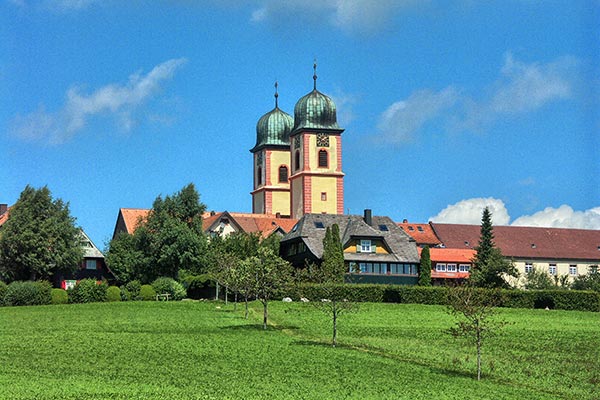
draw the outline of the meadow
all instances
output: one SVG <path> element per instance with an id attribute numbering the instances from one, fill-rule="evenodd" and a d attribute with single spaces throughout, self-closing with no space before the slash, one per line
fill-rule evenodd
<path id="1" fill-rule="evenodd" d="M 253 302 L 249 320 L 244 319 L 241 305 L 234 313 L 231 303 L 185 302 L 128 302 L 0 308 L 0 399 L 365 399 L 600 399 L 600 313 L 574 311 L 498 309 L 498 317 L 510 323 L 483 346 L 483 381 L 475 380 L 475 349 L 464 341 L 444 333 L 455 321 L 442 306 L 363 303 L 357 312 L 342 315 L 339 321 L 339 347 L 330 347 L 330 322 L 327 316 L 309 304 L 272 302 L 271 307 L 271 326 L 264 332 L 261 326 L 261 307 Z"/>

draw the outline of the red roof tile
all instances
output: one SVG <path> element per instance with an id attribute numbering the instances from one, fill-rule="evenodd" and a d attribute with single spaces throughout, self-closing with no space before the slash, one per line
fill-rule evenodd
<path id="1" fill-rule="evenodd" d="M 495 243 L 506 257 L 542 259 L 587 260 L 595 262 L 600 260 L 600 230 L 567 229 L 562 228 L 523 227 L 517 226 L 495 226 L 493 230 Z M 447 248 L 474 249 L 478 244 L 480 233 L 480 226 L 476 225 L 446 224 L 431 223 L 436 234 Z"/>
<path id="2" fill-rule="evenodd" d="M 430 248 L 430 257 L 432 262 L 440 262 L 461 263 L 465 264 L 470 263 L 476 253 L 474 249 L 466 249 L 444 248 Z M 419 256 L 422 251 L 419 247 Z"/>
<path id="3" fill-rule="evenodd" d="M 145 219 L 151 210 L 145 209 L 121 208 L 120 210 L 127 233 L 132 234 L 138 226 L 140 221 Z"/>
<path id="4" fill-rule="evenodd" d="M 8 207 L 7 211 L 0 215 L 0 226 L 1 226 L 8 220 L 10 209 L 10 207 Z"/>
<path id="5" fill-rule="evenodd" d="M 404 222 L 396 224 L 401 228 L 414 239 L 419 246 L 424 245 L 435 246 L 441 243 L 434 231 L 430 225 L 426 223 L 413 223 Z"/>

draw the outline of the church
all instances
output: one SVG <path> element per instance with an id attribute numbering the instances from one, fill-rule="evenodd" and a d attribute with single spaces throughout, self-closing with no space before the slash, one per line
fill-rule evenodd
<path id="1" fill-rule="evenodd" d="M 313 90 L 298 100 L 294 108 L 294 117 L 281 110 L 278 105 L 277 82 L 275 94 L 275 108 L 260 118 L 256 128 L 256 144 L 250 151 L 253 155 L 253 174 L 252 213 L 257 214 L 270 214 L 299 220 L 303 215 L 312 213 L 343 214 L 344 206 L 344 193 L 342 165 L 342 130 L 337 123 L 336 105 L 331 98 L 317 90 L 316 64 L 314 63 Z"/>

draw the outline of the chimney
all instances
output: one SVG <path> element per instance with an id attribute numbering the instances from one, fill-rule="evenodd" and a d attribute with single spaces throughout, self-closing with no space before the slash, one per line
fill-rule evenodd
<path id="1" fill-rule="evenodd" d="M 370 209 L 365 209 L 364 212 L 364 220 L 367 224 L 371 226 L 372 224 L 372 210 Z"/>
<path id="2" fill-rule="evenodd" d="M 210 216 L 214 216 L 215 215 L 215 211 L 210 211 Z"/>
<path id="3" fill-rule="evenodd" d="M 2 215 L 7 211 L 8 207 L 8 205 L 6 204 L 0 204 L 0 215 Z"/>
<path id="4" fill-rule="evenodd" d="M 408 221 L 407 219 L 403 219 L 403 222 L 401 222 L 405 224 L 409 222 Z"/>
<path id="5" fill-rule="evenodd" d="M 278 212 L 275 214 L 276 218 L 281 218 L 281 214 L 282 213 Z"/>

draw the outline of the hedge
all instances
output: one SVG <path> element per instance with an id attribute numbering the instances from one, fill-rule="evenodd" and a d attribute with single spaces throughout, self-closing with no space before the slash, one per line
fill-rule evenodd
<path id="1" fill-rule="evenodd" d="M 4 304 L 4 299 L 8 286 L 5 282 L 1 281 L 0 282 L 0 306 L 3 306 Z"/>
<path id="2" fill-rule="evenodd" d="M 51 290 L 51 303 L 54 304 L 67 304 L 68 302 L 68 295 L 67 291 L 62 289 L 55 288 Z"/>
<path id="3" fill-rule="evenodd" d="M 36 305 L 51 304 L 51 290 L 52 288 L 49 282 L 43 281 L 15 281 L 8 285 L 4 298 L 4 304 L 8 306 Z"/>
<path id="4" fill-rule="evenodd" d="M 106 293 L 108 302 L 117 302 L 121 301 L 121 291 L 119 287 L 115 286 L 109 286 Z"/>
<path id="5" fill-rule="evenodd" d="M 152 286 L 147 284 L 141 286 L 139 294 L 139 299 L 144 301 L 155 300 L 156 298 L 156 292 Z"/>
<path id="6" fill-rule="evenodd" d="M 72 290 L 69 290 L 69 302 L 74 303 L 80 303 L 103 302 L 107 301 L 107 284 L 103 282 L 98 283 L 95 279 L 83 279 L 78 282 Z"/>
<path id="7" fill-rule="evenodd" d="M 452 288 L 439 286 L 434 287 L 368 284 L 321 285 L 311 284 L 305 284 L 287 290 L 281 297 L 290 297 L 297 300 L 303 297 L 313 301 L 332 297 L 359 302 L 375 302 L 398 303 L 429 304 L 446 305 L 448 292 Z M 500 307 L 515 308 L 541 308 L 590 311 L 600 312 L 600 293 L 591 291 L 561 290 L 505 290 L 477 289 L 489 296 L 490 302 Z"/>
<path id="8" fill-rule="evenodd" d="M 157 294 L 169 294 L 172 300 L 183 300 L 186 296 L 186 291 L 180 283 L 173 279 L 169 277 L 159 277 L 151 284 Z"/>

